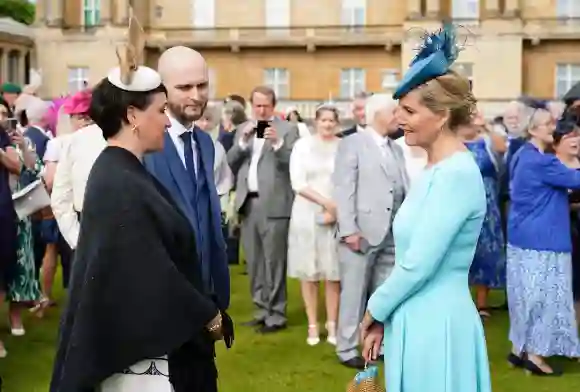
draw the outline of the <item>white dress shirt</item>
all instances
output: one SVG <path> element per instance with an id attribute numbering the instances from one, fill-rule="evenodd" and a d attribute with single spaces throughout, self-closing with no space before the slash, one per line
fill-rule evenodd
<path id="1" fill-rule="evenodd" d="M 383 136 L 381 135 L 375 130 L 369 126 L 362 131 L 369 133 L 379 148 L 382 155 L 385 159 L 387 156 L 387 151 L 389 140 L 388 136 Z"/>
<path id="2" fill-rule="evenodd" d="M 253 136 L 251 141 L 252 145 L 252 152 L 248 174 L 247 183 L 249 192 L 259 192 L 258 181 L 258 165 L 262 152 L 265 142 L 265 138 L 258 138 Z M 249 142 L 245 142 L 240 136 L 239 143 L 239 147 L 243 150 L 247 150 L 250 146 Z M 279 139 L 275 146 L 272 147 L 276 151 L 282 147 L 283 143 L 283 139 Z M 243 126 L 239 129 L 242 130 Z M 269 120 L 273 122 L 275 120 Z"/>
<path id="3" fill-rule="evenodd" d="M 76 249 L 80 227 L 77 212 L 82 211 L 85 189 L 89 174 L 95 161 L 107 144 L 98 125 L 89 125 L 70 135 L 62 145 L 59 159 L 56 169 L 51 197 L 51 207 L 58 224 L 61 233 L 72 249 Z"/>
<path id="4" fill-rule="evenodd" d="M 194 168 L 196 176 L 198 172 L 198 166 L 196 141 L 192 137 L 193 125 L 189 128 L 185 128 L 182 124 L 168 114 L 171 122 L 171 127 L 167 130 L 177 150 L 179 156 L 185 168 L 186 167 L 185 158 L 185 144 L 181 137 L 185 132 L 189 132 L 189 133 L 192 138 L 192 144 L 194 162 Z"/>

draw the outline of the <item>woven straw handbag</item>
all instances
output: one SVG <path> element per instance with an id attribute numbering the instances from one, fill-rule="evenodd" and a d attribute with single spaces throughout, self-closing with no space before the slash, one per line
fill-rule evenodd
<path id="1" fill-rule="evenodd" d="M 375 366 L 367 366 L 364 371 L 358 373 L 355 377 L 349 384 L 347 388 L 346 392 L 386 392 L 385 388 L 379 383 L 378 378 L 378 368 Z"/>

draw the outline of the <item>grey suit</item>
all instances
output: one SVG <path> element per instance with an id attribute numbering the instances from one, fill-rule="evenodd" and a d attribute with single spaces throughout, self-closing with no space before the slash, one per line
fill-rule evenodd
<path id="1" fill-rule="evenodd" d="M 277 326 L 286 324 L 286 272 L 288 227 L 294 195 L 289 178 L 289 161 L 292 148 L 299 135 L 298 130 L 294 125 L 282 120 L 273 120 L 273 125 L 284 144 L 276 151 L 270 142 L 265 141 L 257 165 L 258 192 L 249 192 L 248 183 L 254 137 L 250 139 L 245 149 L 240 144 L 241 132 L 246 124 L 240 125 L 233 144 L 227 155 L 229 165 L 236 178 L 236 190 L 235 207 L 241 218 L 241 229 L 242 243 L 247 261 L 253 302 L 257 309 L 255 319 L 263 322 L 269 326 Z"/>
<path id="2" fill-rule="evenodd" d="M 358 356 L 358 326 L 363 316 L 368 295 L 388 277 L 394 264 L 394 245 L 391 229 L 392 220 L 404 197 L 408 184 L 402 148 L 385 138 L 386 145 L 383 151 L 371 133 L 373 129 L 367 129 L 342 140 L 339 145 L 333 178 L 335 189 L 334 198 L 337 204 L 338 230 L 341 239 L 356 233 L 360 234 L 368 246 L 360 252 L 353 252 L 344 244 L 339 244 L 339 255 L 341 278 L 341 293 L 337 340 L 337 354 L 343 362 Z"/>

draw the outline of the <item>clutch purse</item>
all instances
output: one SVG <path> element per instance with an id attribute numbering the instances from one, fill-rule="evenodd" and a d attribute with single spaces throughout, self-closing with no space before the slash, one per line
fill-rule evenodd
<path id="1" fill-rule="evenodd" d="M 12 194 L 14 208 L 19 219 L 21 220 L 45 208 L 50 206 L 51 200 L 42 180 L 38 179 L 20 190 Z"/>
<path id="2" fill-rule="evenodd" d="M 378 380 L 378 368 L 375 366 L 368 366 L 365 370 L 358 373 L 355 377 L 350 383 L 347 388 L 347 392 L 386 392 L 385 388 L 381 386 Z"/>

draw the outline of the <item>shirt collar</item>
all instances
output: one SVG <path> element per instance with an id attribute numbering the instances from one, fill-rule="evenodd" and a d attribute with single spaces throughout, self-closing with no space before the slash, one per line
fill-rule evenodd
<path id="1" fill-rule="evenodd" d="M 365 132 L 368 132 L 376 143 L 380 146 L 384 146 L 388 145 L 389 141 L 389 137 L 387 136 L 382 136 L 375 130 L 372 127 L 368 126 L 365 128 Z"/>
<path id="2" fill-rule="evenodd" d="M 171 123 L 171 125 L 168 129 L 168 131 L 171 135 L 175 137 L 179 137 L 186 132 L 192 132 L 194 128 L 193 124 L 191 128 L 186 128 L 169 113 L 167 113 Z"/>

